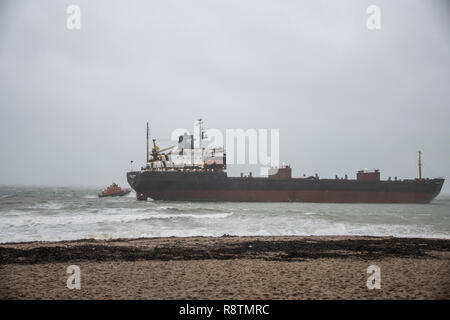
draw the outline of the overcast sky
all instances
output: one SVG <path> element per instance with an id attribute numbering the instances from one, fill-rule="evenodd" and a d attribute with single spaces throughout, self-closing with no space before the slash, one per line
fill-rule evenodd
<path id="1" fill-rule="evenodd" d="M 126 185 L 125 173 L 134 159 L 136 168 L 145 162 L 145 124 L 149 120 L 154 138 L 168 138 L 174 128 L 192 129 L 193 121 L 202 116 L 206 128 L 280 128 L 280 160 L 292 164 L 295 175 L 318 173 L 320 177 L 355 176 L 356 170 L 363 168 L 380 168 L 383 178 L 391 177 L 412 178 L 417 176 L 417 150 L 423 150 L 425 176 L 450 178 L 450 6 L 447 0 L 363 1 L 210 0 L 166 1 L 106 1 L 0 0 L 0 184 L 105 185 L 113 180 Z M 372 3 L 381 7 L 381 29 L 373 31 L 366 28 L 367 8 Z M 81 30 L 66 29 L 67 8 L 71 3 L 81 7 Z M 242 168 L 230 168 L 230 173 L 237 176 Z M 450 192 L 448 180 L 444 191 Z"/>

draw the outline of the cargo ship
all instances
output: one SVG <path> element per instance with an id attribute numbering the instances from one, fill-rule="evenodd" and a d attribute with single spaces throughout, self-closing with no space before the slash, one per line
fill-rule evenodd
<path id="1" fill-rule="evenodd" d="M 253 202 L 306 202 L 329 203 L 429 203 L 439 194 L 444 182 L 444 178 L 422 178 L 422 167 L 421 154 L 419 150 L 419 178 L 401 180 L 396 178 L 385 180 L 380 180 L 380 170 L 369 171 L 365 170 L 357 170 L 356 179 L 343 178 L 321 179 L 317 175 L 308 177 L 292 177 L 292 168 L 288 165 L 268 169 L 268 177 L 254 177 L 251 173 L 247 176 L 229 177 L 226 171 L 226 154 L 223 148 L 204 149 L 201 142 L 204 136 L 201 124 L 199 133 L 200 147 L 194 148 L 194 136 L 185 134 L 180 136 L 177 145 L 162 149 L 157 146 L 155 140 L 150 154 L 149 149 L 149 128 L 147 123 L 147 148 L 146 165 L 139 170 L 127 172 L 127 181 L 136 192 L 137 200 L 146 200 L 150 198 L 154 200 L 175 201 L 230 201 Z"/>

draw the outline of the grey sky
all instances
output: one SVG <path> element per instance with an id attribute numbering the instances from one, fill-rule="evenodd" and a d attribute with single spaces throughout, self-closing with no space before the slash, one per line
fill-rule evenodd
<path id="1" fill-rule="evenodd" d="M 163 1 L 49 1 L 1 0 L 0 5 L 0 184 L 106 185 L 113 179 L 124 185 L 131 158 L 138 165 L 143 165 L 145 154 L 145 122 L 150 121 L 153 136 L 168 138 L 173 129 L 181 127 L 191 129 L 194 120 L 203 117 L 206 128 L 280 128 L 281 161 L 292 163 L 295 175 L 318 173 L 322 177 L 348 174 L 351 178 L 359 168 L 380 168 L 384 179 L 389 176 L 417 177 L 417 150 L 424 151 L 424 175 L 450 177 L 450 36 L 450 6 L 448 1 L 358 1 L 215 0 Z M 66 28 L 66 7 L 75 3 L 81 7 L 81 30 L 71 31 Z M 366 9 L 371 3 L 381 7 L 381 31 L 371 31 L 366 28 Z M 230 173 L 236 176 L 242 168 L 231 168 Z M 447 181 L 443 192 L 450 191 Z"/>

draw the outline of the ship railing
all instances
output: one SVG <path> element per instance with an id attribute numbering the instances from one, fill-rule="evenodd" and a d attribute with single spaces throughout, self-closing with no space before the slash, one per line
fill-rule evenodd
<path id="1" fill-rule="evenodd" d="M 211 172 L 220 171 L 220 168 L 215 168 L 195 167 L 182 167 L 158 168 L 154 168 L 145 167 L 141 168 L 142 171 L 157 172 Z"/>

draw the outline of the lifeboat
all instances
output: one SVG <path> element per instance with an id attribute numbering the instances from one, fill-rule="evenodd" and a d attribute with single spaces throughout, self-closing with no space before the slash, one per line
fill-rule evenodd
<path id="1" fill-rule="evenodd" d="M 117 183 L 113 183 L 104 190 L 97 195 L 100 197 L 104 197 L 123 196 L 129 194 L 131 191 L 131 189 L 123 189 L 116 184 Z"/>

